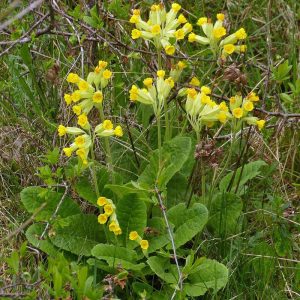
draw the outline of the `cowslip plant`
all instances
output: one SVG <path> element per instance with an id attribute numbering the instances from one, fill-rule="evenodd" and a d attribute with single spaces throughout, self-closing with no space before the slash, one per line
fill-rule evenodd
<path id="1" fill-rule="evenodd" d="M 199 297 L 211 289 L 215 293 L 226 285 L 229 271 L 225 265 L 214 260 L 205 258 L 199 249 L 199 240 L 207 223 L 214 234 L 216 230 L 214 225 L 223 222 L 219 210 L 221 198 L 226 196 L 229 203 L 236 201 L 234 215 L 235 223 L 242 212 L 240 195 L 232 194 L 232 186 L 239 192 L 239 184 L 244 185 L 248 178 L 236 183 L 235 179 L 224 178 L 216 189 L 211 188 L 210 195 L 218 188 L 218 193 L 208 201 L 205 193 L 208 188 L 208 181 L 203 174 L 210 171 L 202 161 L 210 155 L 211 145 L 199 151 L 201 170 L 201 188 L 197 187 L 199 164 L 193 152 L 193 146 L 197 145 L 196 149 L 207 141 L 207 130 L 212 136 L 224 130 L 227 134 L 240 129 L 243 122 L 250 125 L 255 125 L 261 130 L 266 122 L 252 115 L 254 105 L 260 98 L 253 92 L 245 96 L 239 93 L 228 99 L 225 87 L 223 96 L 215 97 L 213 91 L 217 84 L 201 84 L 210 80 L 209 75 L 199 78 L 197 66 L 191 75 L 190 69 L 191 63 L 183 60 L 176 62 L 173 55 L 167 63 L 162 61 L 162 48 L 168 54 L 174 54 L 177 43 L 189 34 L 189 41 L 209 45 L 214 54 L 224 57 L 234 52 L 244 52 L 245 46 L 236 44 L 247 37 L 244 28 L 226 37 L 226 30 L 223 25 L 224 15 L 219 13 L 214 25 L 207 18 L 200 18 L 198 22 L 207 37 L 200 37 L 191 32 L 193 27 L 182 14 L 177 16 L 181 6 L 174 2 L 168 12 L 162 4 L 152 5 L 148 22 L 143 21 L 140 10 L 134 10 L 130 20 L 136 27 L 131 34 L 133 39 L 142 38 L 153 43 L 157 50 L 157 65 L 151 71 L 154 76 L 132 79 L 133 84 L 124 90 L 129 92 L 130 107 L 142 115 L 152 114 L 153 120 L 149 124 L 151 138 L 144 137 L 140 142 L 141 132 L 127 124 L 128 133 L 123 134 L 122 127 L 113 125 L 114 116 L 107 118 L 103 112 L 115 112 L 105 90 L 113 76 L 113 68 L 107 69 L 108 63 L 101 60 L 85 79 L 72 72 L 67 77 L 67 82 L 78 88 L 64 97 L 67 107 L 72 105 L 72 110 L 77 117 L 78 127 L 58 126 L 59 137 L 70 135 L 74 139 L 69 146 L 62 149 L 69 158 L 74 152 L 80 159 L 75 168 L 71 159 L 66 161 L 64 185 L 57 188 L 33 188 L 25 190 L 21 195 L 23 203 L 30 212 L 36 211 L 43 202 L 47 202 L 46 211 L 37 215 L 36 222 L 28 231 L 27 236 L 31 243 L 51 255 L 55 255 L 60 251 L 84 257 L 87 263 L 94 267 L 95 276 L 120 276 L 130 284 L 130 276 L 142 281 L 143 289 L 149 276 L 160 282 L 164 296 L 171 299 L 189 297 Z M 127 148 L 130 141 L 135 156 L 145 160 L 134 169 L 127 166 L 131 163 L 130 153 L 124 158 L 119 153 L 121 145 Z M 125 291 L 111 291 L 110 296 L 126 298 Z M 88 208 L 78 206 L 78 199 L 88 202 Z M 222 177 L 222 172 L 215 168 L 213 178 Z M 115 143 L 114 137 L 123 137 L 122 143 Z M 156 294 L 148 293 L 149 299 L 158 299 Z M 164 128 L 167 137 L 162 141 L 161 132 Z M 260 163 L 251 179 L 259 174 Z M 146 158 L 142 155 L 143 151 L 151 154 Z M 130 172 L 130 181 L 123 175 Z M 179 128 L 171 128 L 176 121 Z M 212 210 L 211 216 L 204 203 Z M 102 159 L 102 147 L 106 159 Z M 33 208 L 31 198 L 36 200 Z M 223 169 L 227 169 L 228 158 Z M 111 90 L 118 88 L 112 84 Z M 161 117 L 166 121 L 162 125 Z M 75 169 L 80 171 L 71 173 Z"/>

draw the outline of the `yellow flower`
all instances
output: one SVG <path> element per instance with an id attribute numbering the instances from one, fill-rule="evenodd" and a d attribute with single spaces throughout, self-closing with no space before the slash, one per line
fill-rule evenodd
<path id="1" fill-rule="evenodd" d="M 106 215 L 109 216 L 114 212 L 114 209 L 112 205 L 111 204 L 107 204 L 105 205 L 104 206 L 104 210 Z"/>
<path id="2" fill-rule="evenodd" d="M 160 10 L 160 6 L 158 5 L 152 5 L 151 7 L 151 11 L 159 11 Z"/>
<path id="3" fill-rule="evenodd" d="M 192 98 L 193 99 L 195 99 L 197 95 L 197 91 L 193 88 L 188 88 L 187 91 L 188 96 Z"/>
<path id="4" fill-rule="evenodd" d="M 140 245 L 143 250 L 147 250 L 149 246 L 149 244 L 147 240 L 141 240 Z"/>
<path id="5" fill-rule="evenodd" d="M 246 98 L 251 101 L 254 102 L 255 102 L 259 101 L 259 97 L 257 96 L 255 92 L 250 92 Z"/>
<path id="6" fill-rule="evenodd" d="M 82 107 L 79 105 L 74 105 L 72 108 L 73 112 L 78 116 L 80 115 L 82 111 Z"/>
<path id="7" fill-rule="evenodd" d="M 260 120 L 256 121 L 256 123 L 257 127 L 258 125 L 259 130 L 262 130 L 265 125 L 265 120 Z"/>
<path id="8" fill-rule="evenodd" d="M 229 99 L 230 103 L 230 104 L 234 105 L 236 102 L 236 98 L 234 96 Z"/>
<path id="9" fill-rule="evenodd" d="M 202 17 L 198 19 L 197 24 L 197 25 L 201 26 L 207 23 L 207 21 L 208 21 L 206 17 Z"/>
<path id="10" fill-rule="evenodd" d="M 139 16 L 140 14 L 140 9 L 133 9 L 133 15 L 135 15 Z"/>
<path id="11" fill-rule="evenodd" d="M 240 52 L 242 52 L 242 53 L 246 52 L 247 48 L 247 46 L 245 45 L 241 45 L 240 48 Z"/>
<path id="12" fill-rule="evenodd" d="M 78 123 L 77 121 L 78 125 L 80 125 L 81 127 L 85 127 L 88 123 L 88 119 L 86 115 L 84 114 L 82 114 L 78 116 Z"/>
<path id="13" fill-rule="evenodd" d="M 228 44 L 224 46 L 224 49 L 225 53 L 230 54 L 232 54 L 235 50 L 235 46 L 232 44 Z"/>
<path id="14" fill-rule="evenodd" d="M 188 41 L 192 43 L 196 41 L 196 34 L 192 32 L 193 33 L 190 33 L 188 37 Z"/>
<path id="15" fill-rule="evenodd" d="M 148 88 L 150 88 L 151 87 L 153 83 L 153 79 L 151 78 L 146 78 L 145 80 L 144 78 L 143 84 Z"/>
<path id="16" fill-rule="evenodd" d="M 173 55 L 175 52 L 175 47 L 173 45 L 169 45 L 165 47 L 165 52 L 169 55 Z"/>
<path id="17" fill-rule="evenodd" d="M 161 78 L 164 78 L 165 74 L 165 71 L 163 70 L 158 70 L 157 72 L 157 76 Z"/>
<path id="18" fill-rule="evenodd" d="M 201 92 L 205 94 L 206 95 L 212 94 L 211 93 L 211 89 L 210 88 L 206 86 L 202 86 L 201 88 Z"/>
<path id="19" fill-rule="evenodd" d="M 103 197 L 99 197 L 97 200 L 97 204 L 100 206 L 103 206 L 107 204 L 108 203 L 107 198 L 102 196 Z"/>
<path id="20" fill-rule="evenodd" d="M 222 123 L 224 123 L 222 124 L 226 123 L 227 119 L 227 116 L 225 112 L 224 111 L 220 112 L 217 116 L 218 120 Z"/>
<path id="21" fill-rule="evenodd" d="M 253 110 L 254 108 L 253 102 L 249 101 L 246 101 L 243 106 L 244 109 L 249 112 Z"/>
<path id="22" fill-rule="evenodd" d="M 103 75 L 104 79 L 108 79 L 107 80 L 111 78 L 112 74 L 112 72 L 110 70 L 106 69 L 105 71 L 104 69 Z"/>
<path id="23" fill-rule="evenodd" d="M 102 69 L 106 68 L 108 64 L 106 61 L 104 61 L 100 60 L 98 63 L 99 68 Z"/>
<path id="24" fill-rule="evenodd" d="M 116 126 L 115 130 L 114 128 L 114 133 L 116 136 L 121 137 L 123 136 L 123 131 L 121 126 Z"/>
<path id="25" fill-rule="evenodd" d="M 197 77 L 193 77 L 189 83 L 190 85 L 197 86 L 197 87 L 200 86 L 200 82 L 198 78 Z"/>
<path id="26" fill-rule="evenodd" d="M 79 84 L 78 82 L 78 87 L 80 91 L 84 91 L 88 90 L 89 86 L 88 82 L 87 82 L 84 80 L 80 80 Z"/>
<path id="27" fill-rule="evenodd" d="M 192 31 L 193 30 L 193 26 L 189 23 L 187 23 L 183 26 L 183 31 L 184 29 L 185 33 L 188 33 Z"/>
<path id="28" fill-rule="evenodd" d="M 227 112 L 228 110 L 228 108 L 225 102 L 223 100 L 219 105 L 220 110 L 223 111 Z"/>
<path id="29" fill-rule="evenodd" d="M 173 78 L 171 77 L 170 77 L 166 79 L 165 82 L 166 83 L 172 88 L 173 88 L 175 83 L 174 82 Z"/>
<path id="30" fill-rule="evenodd" d="M 81 135 L 75 138 L 75 142 L 76 146 L 79 146 L 77 147 L 82 148 L 84 145 L 86 141 L 84 135 Z"/>
<path id="31" fill-rule="evenodd" d="M 76 155 L 80 157 L 80 158 L 84 164 L 87 164 L 86 156 L 87 154 L 85 149 L 83 148 L 81 148 L 76 151 Z"/>
<path id="32" fill-rule="evenodd" d="M 110 231 L 114 231 L 119 227 L 117 223 L 114 221 L 112 221 L 109 225 L 109 229 Z"/>
<path id="33" fill-rule="evenodd" d="M 201 103 L 204 104 L 209 104 L 211 102 L 211 98 L 205 94 L 203 92 L 201 95 Z"/>
<path id="34" fill-rule="evenodd" d="M 138 88 L 134 85 L 133 85 L 130 90 L 129 92 L 130 94 L 130 100 L 132 101 L 136 101 L 138 97 Z"/>
<path id="35" fill-rule="evenodd" d="M 242 118 L 243 116 L 243 109 L 239 107 L 234 109 L 233 110 L 232 112 L 234 117 L 238 119 Z"/>
<path id="36" fill-rule="evenodd" d="M 157 35 L 160 34 L 161 30 L 160 26 L 157 24 L 153 26 L 152 25 L 151 32 L 153 35 Z"/>
<path id="37" fill-rule="evenodd" d="M 114 231 L 113 231 L 115 235 L 119 235 L 122 234 L 122 231 L 120 227 L 118 226 L 117 226 Z"/>
<path id="38" fill-rule="evenodd" d="M 129 239 L 133 241 L 136 240 L 139 236 L 137 232 L 138 231 L 131 231 L 129 235 Z"/>
<path id="39" fill-rule="evenodd" d="M 224 21 L 225 17 L 226 16 L 222 13 L 218 13 L 217 15 L 217 19 L 220 21 Z"/>
<path id="40" fill-rule="evenodd" d="M 100 214 L 98 217 L 98 222 L 101 224 L 105 224 L 106 223 L 108 219 L 107 215 L 103 214 Z"/>
<path id="41" fill-rule="evenodd" d="M 186 67 L 186 63 L 182 61 L 179 61 L 177 65 L 180 70 L 181 68 L 181 70 L 185 68 Z"/>
<path id="42" fill-rule="evenodd" d="M 78 83 L 80 79 L 80 78 L 77 74 L 73 73 L 69 73 L 67 77 L 67 82 L 74 83 Z"/>
<path id="43" fill-rule="evenodd" d="M 213 29 L 213 35 L 216 39 L 220 39 L 222 37 L 226 35 L 226 30 L 223 26 L 218 28 Z"/>
<path id="44" fill-rule="evenodd" d="M 181 9 L 181 5 L 177 4 L 178 3 L 173 3 L 172 5 L 172 9 L 176 12 L 177 12 Z"/>
<path id="45" fill-rule="evenodd" d="M 93 102 L 98 103 L 102 103 L 103 99 L 103 95 L 101 91 L 96 91 L 93 95 L 92 100 L 93 98 Z"/>
<path id="46" fill-rule="evenodd" d="M 178 22 L 181 24 L 183 24 L 187 22 L 187 20 L 183 14 L 180 14 L 178 18 Z"/>
<path id="47" fill-rule="evenodd" d="M 140 30 L 136 29 L 133 29 L 131 33 L 131 35 L 132 39 L 136 39 L 140 38 L 142 34 Z"/>
<path id="48" fill-rule="evenodd" d="M 59 136 L 64 136 L 67 132 L 67 130 L 65 126 L 61 125 L 59 125 L 58 128 L 58 132 Z"/>
<path id="49" fill-rule="evenodd" d="M 174 34 L 174 35 L 177 40 L 181 40 L 184 39 L 185 33 L 183 29 L 178 29 Z"/>
<path id="50" fill-rule="evenodd" d="M 247 36 L 247 34 L 244 28 L 240 28 L 239 30 L 235 32 L 235 35 L 237 39 L 242 40 L 246 38 Z"/>
<path id="51" fill-rule="evenodd" d="M 80 92 L 81 91 L 77 90 L 75 91 L 71 94 L 71 98 L 73 102 L 78 102 L 81 98 Z"/>
<path id="52" fill-rule="evenodd" d="M 109 130 L 113 129 L 113 125 L 111 121 L 109 120 L 104 120 L 102 124 L 102 125 L 105 130 Z"/>
<path id="53" fill-rule="evenodd" d="M 132 15 L 130 19 L 130 23 L 135 24 L 137 24 L 139 22 L 140 18 L 138 15 Z"/>
<path id="54" fill-rule="evenodd" d="M 72 101 L 72 98 L 70 94 L 65 94 L 64 97 L 64 99 L 67 105 L 70 105 Z"/>
<path id="55" fill-rule="evenodd" d="M 63 151 L 67 157 L 70 157 L 71 156 L 73 152 L 72 148 L 68 147 L 64 148 L 63 147 Z"/>

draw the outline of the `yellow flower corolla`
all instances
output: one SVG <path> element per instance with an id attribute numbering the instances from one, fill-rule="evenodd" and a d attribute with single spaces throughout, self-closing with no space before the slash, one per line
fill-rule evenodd
<path id="1" fill-rule="evenodd" d="M 104 120 L 102 124 L 103 124 L 103 128 L 107 130 L 109 130 L 113 129 L 113 125 L 111 121 L 109 120 Z"/>
<path id="2" fill-rule="evenodd" d="M 189 84 L 197 87 L 200 86 L 200 82 L 198 78 L 197 77 L 193 77 L 189 83 Z"/>
<path id="3" fill-rule="evenodd" d="M 197 95 L 197 91 L 193 88 L 188 88 L 187 90 L 187 94 L 190 98 L 195 99 Z"/>
<path id="4" fill-rule="evenodd" d="M 138 231 L 131 231 L 129 235 L 129 239 L 133 241 L 136 240 L 139 236 L 137 232 Z"/>
<path id="5" fill-rule="evenodd" d="M 81 99 L 81 95 L 79 90 L 74 91 L 71 95 L 71 98 L 73 102 L 77 102 Z"/>
<path id="6" fill-rule="evenodd" d="M 65 126 L 61 125 L 59 125 L 58 128 L 58 132 L 59 136 L 64 136 L 67 132 L 67 128 Z"/>
<path id="7" fill-rule="evenodd" d="M 116 126 L 116 128 L 114 130 L 114 134 L 118 137 L 122 137 L 123 135 L 123 131 L 121 126 Z"/>
<path id="8" fill-rule="evenodd" d="M 225 15 L 221 13 L 218 13 L 217 15 L 217 19 L 220 21 L 224 21 L 225 17 Z"/>
<path id="9" fill-rule="evenodd" d="M 78 84 L 78 87 L 80 91 L 86 91 L 88 90 L 90 85 L 84 80 L 80 80 Z"/>
<path id="10" fill-rule="evenodd" d="M 63 151 L 67 157 L 70 157 L 72 155 L 73 151 L 74 150 L 70 147 L 66 147 L 62 149 L 64 150 Z"/>
<path id="11" fill-rule="evenodd" d="M 147 78 L 143 80 L 143 84 L 148 88 L 150 88 L 151 87 L 153 83 L 153 79 L 151 78 Z"/>
<path id="12" fill-rule="evenodd" d="M 246 39 L 247 35 L 247 34 L 244 28 L 240 28 L 239 30 L 235 32 L 235 35 L 237 39 L 242 40 Z"/>
<path id="13" fill-rule="evenodd" d="M 109 70 L 108 69 L 104 70 L 103 74 L 103 78 L 108 80 L 109 79 L 111 78 L 112 74 L 113 73 Z"/>
<path id="14" fill-rule="evenodd" d="M 160 34 L 161 30 L 161 29 L 160 25 L 156 24 L 157 25 L 153 25 L 151 29 L 151 33 L 154 35 L 156 35 Z"/>
<path id="15" fill-rule="evenodd" d="M 64 97 L 64 99 L 67 105 L 70 105 L 72 102 L 72 98 L 70 94 L 65 94 Z"/>
<path id="16" fill-rule="evenodd" d="M 201 26 L 207 23 L 208 21 L 209 20 L 205 17 L 202 17 L 198 19 L 197 24 L 199 26 Z"/>
<path id="17" fill-rule="evenodd" d="M 224 123 L 222 124 L 226 123 L 227 119 L 227 114 L 223 111 L 221 111 L 217 116 L 218 120 L 222 123 Z"/>
<path id="18" fill-rule="evenodd" d="M 243 104 L 243 108 L 244 110 L 249 112 L 253 110 L 254 108 L 253 102 L 249 101 L 247 101 Z"/>
<path id="19" fill-rule="evenodd" d="M 67 82 L 72 83 L 78 83 L 80 79 L 80 78 L 77 74 L 73 73 L 69 73 L 67 77 Z"/>
<path id="20" fill-rule="evenodd" d="M 169 45 L 165 47 L 165 52 L 169 55 L 173 55 L 174 54 L 176 49 L 175 48 L 173 45 Z"/>
<path id="21" fill-rule="evenodd" d="M 105 214 L 100 214 L 98 217 L 98 222 L 101 224 L 105 224 L 107 221 L 108 220 L 108 216 Z"/>
<path id="22" fill-rule="evenodd" d="M 259 130 L 262 130 L 264 128 L 265 124 L 265 120 L 259 120 L 257 121 L 256 122 L 257 127 L 258 125 Z"/>
<path id="23" fill-rule="evenodd" d="M 255 102 L 259 101 L 259 97 L 257 96 L 255 92 L 250 92 L 247 96 L 246 98 L 250 101 Z"/>
<path id="24" fill-rule="evenodd" d="M 181 24 L 183 24 L 187 22 L 187 20 L 183 14 L 180 14 L 178 18 L 178 22 Z"/>
<path id="25" fill-rule="evenodd" d="M 78 123 L 77 121 L 78 125 L 80 125 L 83 129 L 88 123 L 88 119 L 86 115 L 84 114 L 82 114 L 78 116 Z"/>
<path id="26" fill-rule="evenodd" d="M 104 206 L 104 205 L 108 204 L 107 198 L 102 196 L 97 199 L 97 204 L 100 206 Z"/>
<path id="27" fill-rule="evenodd" d="M 75 141 L 75 145 L 80 148 L 82 148 L 86 143 L 86 139 L 84 135 L 79 135 L 81 136 L 76 137 L 74 143 Z"/>
<path id="28" fill-rule="evenodd" d="M 172 5 L 172 9 L 176 12 L 177 12 L 181 9 L 181 5 L 177 4 L 178 3 L 173 3 Z"/>
<path id="29" fill-rule="evenodd" d="M 141 31 L 137 29 L 133 29 L 131 33 L 132 40 L 133 39 L 137 39 L 141 37 L 142 35 Z"/>
<path id="30" fill-rule="evenodd" d="M 94 103 L 102 103 L 103 99 L 103 93 L 100 91 L 96 91 L 93 95 L 92 99 Z"/>
<path id="31" fill-rule="evenodd" d="M 157 76 L 161 78 L 164 78 L 165 74 L 165 71 L 163 70 L 158 70 L 157 72 Z"/>
<path id="32" fill-rule="evenodd" d="M 73 112 L 78 116 L 82 113 L 82 107 L 79 105 L 74 105 L 72 108 Z"/>
<path id="33" fill-rule="evenodd" d="M 242 118 L 244 113 L 243 109 L 239 107 L 238 107 L 232 110 L 232 112 L 233 116 L 238 119 Z"/>
<path id="34" fill-rule="evenodd" d="M 149 246 L 149 242 L 146 240 L 141 240 L 140 243 L 140 245 L 143 250 L 147 250 Z"/>
<path id="35" fill-rule="evenodd" d="M 213 36 L 217 39 L 219 39 L 226 35 L 226 29 L 224 27 L 221 27 L 213 29 Z"/>
<path id="36" fill-rule="evenodd" d="M 183 29 L 181 29 L 177 30 L 174 34 L 174 35 L 177 40 L 181 40 L 184 39 L 185 35 L 185 33 Z"/>
<path id="37" fill-rule="evenodd" d="M 104 206 L 104 210 L 106 215 L 108 216 L 112 215 L 112 214 L 114 211 L 114 209 L 112 205 L 111 204 L 107 204 L 105 205 Z"/>
<path id="38" fill-rule="evenodd" d="M 201 92 L 205 94 L 206 95 L 212 94 L 211 93 L 211 89 L 210 88 L 206 86 L 202 86 L 201 88 Z"/>
<path id="39" fill-rule="evenodd" d="M 224 45 L 223 50 L 224 48 L 224 52 L 228 54 L 232 54 L 235 50 L 235 46 L 232 44 L 226 44 L 228 45 Z"/>

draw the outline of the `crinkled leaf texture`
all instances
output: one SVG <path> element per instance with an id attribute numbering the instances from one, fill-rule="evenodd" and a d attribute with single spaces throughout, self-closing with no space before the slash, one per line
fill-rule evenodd
<path id="1" fill-rule="evenodd" d="M 56 209 L 60 201 L 63 196 L 63 193 L 57 192 L 46 188 L 38 187 L 27 187 L 21 191 L 21 200 L 25 207 L 28 212 L 33 213 L 42 206 L 43 202 L 47 205 L 35 216 L 35 220 L 40 221 L 48 221 L 51 217 Z M 59 208 L 56 215 L 63 218 L 80 213 L 80 209 L 78 205 L 69 197 L 65 197 L 65 198 Z"/>
<path id="2" fill-rule="evenodd" d="M 117 268 L 121 267 L 127 270 L 139 271 L 144 268 L 145 264 L 143 263 L 137 264 L 136 262 L 138 258 L 136 252 L 127 248 L 113 245 L 103 244 L 97 244 L 92 250 L 92 255 L 98 259 L 106 261 L 110 267 Z"/>
<path id="3" fill-rule="evenodd" d="M 159 154 L 158 150 L 154 151 L 151 156 L 150 162 L 145 169 L 138 179 L 138 183 L 146 185 L 152 187 L 156 185 L 160 188 L 164 188 L 174 175 L 182 168 L 184 164 L 187 160 L 189 156 L 191 148 L 191 139 L 188 137 L 182 137 L 178 136 L 164 144 L 161 150 L 162 162 L 161 170 L 159 167 Z"/>
<path id="4" fill-rule="evenodd" d="M 174 238 L 176 249 L 183 245 L 187 242 L 191 240 L 195 235 L 201 231 L 208 220 L 208 212 L 206 207 L 202 204 L 196 203 L 191 207 L 187 209 L 185 203 L 181 203 L 171 208 L 167 213 L 167 216 L 170 222 L 175 225 Z"/>
<path id="5" fill-rule="evenodd" d="M 55 234 L 51 238 L 51 242 L 57 247 L 75 254 L 85 256 L 91 256 L 91 251 L 95 245 L 105 241 L 105 236 L 103 231 L 103 227 L 99 224 L 97 220 L 97 216 L 94 215 L 82 214 L 71 216 L 62 220 L 68 225 L 59 227 L 55 230 Z"/>

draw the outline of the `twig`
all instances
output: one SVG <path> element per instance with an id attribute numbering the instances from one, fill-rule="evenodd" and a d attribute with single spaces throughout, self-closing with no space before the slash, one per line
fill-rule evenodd
<path id="1" fill-rule="evenodd" d="M 182 275 L 178 261 L 176 252 L 176 248 L 174 238 L 172 232 L 166 213 L 166 209 L 163 203 L 163 202 L 160 191 L 159 190 L 155 184 L 155 190 L 157 194 L 159 202 L 162 212 L 167 228 L 169 236 L 171 241 L 173 252 L 174 258 L 178 272 L 178 277 L 179 275 L 177 286 L 180 288 L 181 292 L 183 288 Z M 171 300 L 172 300 L 175 298 L 177 290 L 177 288 L 176 288 L 171 298 Z"/>

